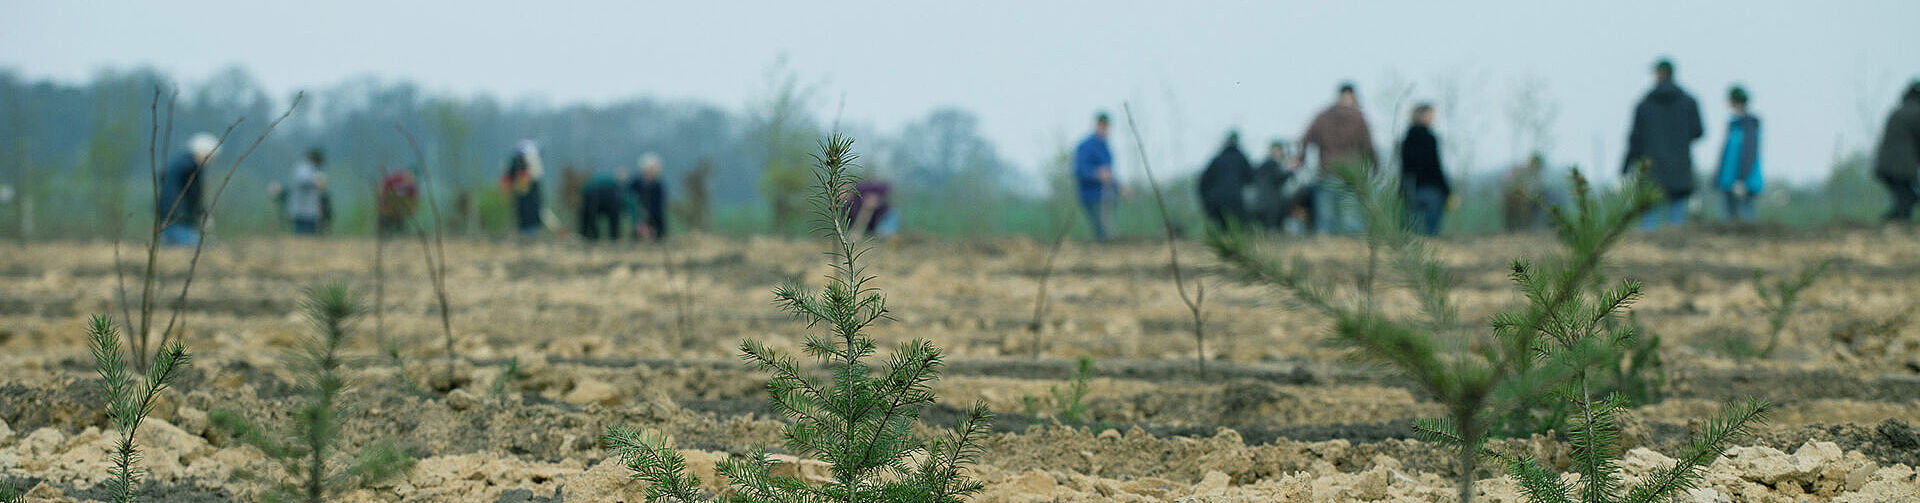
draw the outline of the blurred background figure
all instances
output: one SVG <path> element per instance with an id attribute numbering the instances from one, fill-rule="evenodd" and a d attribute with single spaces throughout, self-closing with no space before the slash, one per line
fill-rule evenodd
<path id="1" fill-rule="evenodd" d="M 855 239 L 869 234 L 884 238 L 894 236 L 899 230 L 898 212 L 891 201 L 892 192 L 890 184 L 882 178 L 869 177 L 855 184 L 854 189 L 847 199 L 843 212 Z"/>
<path id="2" fill-rule="evenodd" d="M 1654 66 L 1654 86 L 1636 106 L 1629 135 L 1623 173 L 1631 175 L 1643 163 L 1647 166 L 1642 181 L 1655 184 L 1665 195 L 1666 200 L 1646 214 L 1642 222 L 1642 229 L 1655 229 L 1664 225 L 1675 226 L 1685 223 L 1688 200 L 1696 185 L 1690 146 L 1703 135 L 1703 128 L 1696 100 L 1674 82 L 1674 65 L 1669 59 L 1661 59 Z"/>
<path id="3" fill-rule="evenodd" d="M 1245 192 L 1252 178 L 1252 167 L 1250 161 L 1239 147 L 1239 132 L 1230 130 L 1220 151 L 1201 173 L 1197 185 L 1203 211 L 1211 225 L 1223 229 L 1231 225 L 1240 225 L 1248 221 Z"/>
<path id="4" fill-rule="evenodd" d="M 1509 170 L 1503 181 L 1501 215 L 1505 232 L 1529 232 L 1541 229 L 1547 221 L 1545 217 L 1547 196 L 1543 181 L 1544 161 L 1542 154 L 1535 153 L 1527 161 Z"/>
<path id="5" fill-rule="evenodd" d="M 418 187 L 413 173 L 409 169 L 389 168 L 382 177 L 376 202 L 376 210 L 378 218 L 378 232 L 384 235 L 389 235 L 406 232 L 418 202 Z"/>
<path id="6" fill-rule="evenodd" d="M 1412 124 L 1403 137 L 1400 148 L 1401 186 L 1405 196 L 1409 224 L 1417 232 L 1426 236 L 1438 236 L 1453 191 L 1444 172 L 1437 140 L 1431 129 L 1435 114 L 1431 104 L 1421 103 L 1414 108 L 1411 119 Z"/>
<path id="7" fill-rule="evenodd" d="M 1365 117 L 1359 106 L 1354 85 L 1349 82 L 1340 84 L 1335 102 L 1315 117 L 1301 138 L 1301 149 L 1296 155 L 1301 156 L 1302 162 L 1309 149 L 1315 150 L 1318 157 L 1315 191 L 1312 213 L 1315 231 L 1322 234 L 1354 235 L 1360 232 L 1361 220 L 1352 189 L 1334 175 L 1337 166 L 1358 165 L 1371 175 L 1377 156 Z"/>
<path id="8" fill-rule="evenodd" d="M 219 140 L 208 132 L 198 132 L 190 137 L 187 151 L 171 161 L 163 175 L 156 210 L 156 218 L 160 220 L 162 244 L 173 246 L 190 246 L 198 244 L 202 237 L 200 226 L 203 214 L 201 191 L 204 179 L 200 176 L 202 168 L 215 156 Z"/>
<path id="9" fill-rule="evenodd" d="M 324 162 L 324 151 L 317 146 L 309 149 L 301 159 L 296 162 L 285 192 L 285 210 L 291 222 L 293 234 L 297 236 L 312 236 L 321 234 L 327 216 L 327 179 L 322 169 Z"/>
<path id="10" fill-rule="evenodd" d="M 1096 114 L 1092 133 L 1079 143 L 1073 154 L 1073 173 L 1077 183 L 1079 200 L 1086 213 L 1095 241 L 1104 242 L 1109 238 L 1112 202 L 1117 194 L 1118 183 L 1113 170 L 1113 157 L 1108 143 L 1109 117 L 1104 111 Z"/>
<path id="11" fill-rule="evenodd" d="M 1749 95 L 1743 87 L 1736 85 L 1729 90 L 1728 97 L 1730 117 L 1716 177 L 1716 188 L 1724 194 L 1726 218 L 1739 222 L 1753 222 L 1757 216 L 1754 202 L 1764 186 L 1760 153 L 1761 139 L 1760 121 L 1748 109 Z"/>
<path id="12" fill-rule="evenodd" d="M 1262 227 L 1271 230 L 1278 230 L 1283 227 L 1291 211 L 1292 202 L 1286 191 L 1292 172 L 1286 141 L 1275 140 L 1270 143 L 1268 157 L 1253 170 L 1250 182 L 1253 186 L 1251 203 L 1248 209 L 1249 218 Z"/>
<path id="13" fill-rule="evenodd" d="M 537 146 L 532 140 L 522 140 L 516 147 L 508 162 L 508 166 L 500 181 L 503 191 L 512 204 L 515 229 L 521 238 L 532 238 L 542 227 L 543 204 L 541 186 L 542 170 Z"/>
<path id="14" fill-rule="evenodd" d="M 1914 206 L 1920 203 L 1920 193 L 1917 193 L 1916 183 L 1920 183 L 1920 79 L 1912 82 L 1903 94 L 1900 104 L 1890 115 L 1885 124 L 1880 144 L 1876 154 L 1875 169 L 1877 176 L 1891 194 L 1891 205 L 1884 217 L 1888 222 L 1908 222 L 1912 220 Z"/>
<path id="15" fill-rule="evenodd" d="M 623 193 L 622 183 L 629 175 L 629 170 L 622 168 L 619 174 L 595 173 L 579 184 L 578 193 L 578 223 L 580 237 L 589 242 L 598 241 L 603 235 L 610 241 L 617 241 L 626 230 L 621 224 L 621 214 L 627 211 L 629 205 Z"/>
<path id="16" fill-rule="evenodd" d="M 640 176 L 629 183 L 628 190 L 632 193 L 637 210 L 636 217 L 636 238 L 645 241 L 659 241 L 667 236 L 666 220 L 667 192 L 661 175 L 663 163 L 659 155 L 649 152 L 640 157 Z"/>

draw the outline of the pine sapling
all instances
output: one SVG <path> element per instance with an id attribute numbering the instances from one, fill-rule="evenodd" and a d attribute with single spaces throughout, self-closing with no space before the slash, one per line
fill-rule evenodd
<path id="1" fill-rule="evenodd" d="M 300 353 L 290 360 L 304 380 L 300 385 L 303 401 L 291 416 L 291 422 L 278 433 L 256 426 L 236 411 L 218 410 L 209 415 L 212 425 L 245 443 L 256 447 L 279 464 L 289 477 L 261 497 L 268 501 L 302 501 L 317 503 L 356 487 L 363 487 L 402 475 L 412 468 L 413 458 L 387 443 L 375 443 L 342 461 L 338 445 L 346 409 L 343 396 L 350 383 L 342 369 L 347 360 L 341 352 L 350 335 L 350 326 L 365 310 L 340 283 L 309 288 L 300 307 L 317 332 L 305 341 Z"/>
<path id="2" fill-rule="evenodd" d="M 832 480 L 821 485 L 773 473 L 774 463 L 763 450 L 716 464 L 716 472 L 729 480 L 733 491 L 725 500 L 738 502 L 887 501 L 959 502 L 983 487 L 964 473 L 981 456 L 981 442 L 990 431 L 991 414 L 982 401 L 970 406 L 952 432 L 930 440 L 913 433 L 923 409 L 937 400 L 931 386 L 943 369 L 942 352 L 924 338 L 903 344 L 879 369 L 869 365 L 877 346 L 865 329 L 888 316 L 884 298 L 862 263 L 867 249 L 851 237 L 838 209 L 851 195 L 853 180 L 847 170 L 856 159 L 851 140 L 836 134 L 824 143 L 816 159 L 817 192 L 811 197 L 817 232 L 829 241 L 832 272 L 824 289 L 814 292 L 794 283 L 775 289 L 776 303 L 811 327 L 824 329 L 807 337 L 802 352 L 826 367 L 828 377 L 804 370 L 796 357 L 750 340 L 739 345 L 744 361 L 772 375 L 767 386 L 773 406 L 793 421 L 782 431 L 788 451 L 817 457 L 831 465 Z M 706 501 L 712 499 L 664 435 L 624 426 L 613 426 L 602 439 L 604 447 L 623 460 L 635 478 L 646 480 L 648 501 Z"/>
<path id="3" fill-rule="evenodd" d="M 119 433 L 111 453 L 111 477 L 107 482 L 110 500 L 116 503 L 129 503 L 137 500 L 144 470 L 137 465 L 141 455 L 135 440 L 140 423 L 152 412 L 159 394 L 189 365 L 191 358 L 183 343 L 175 342 L 163 346 L 151 361 L 143 380 L 136 382 L 128 370 L 120 348 L 120 334 L 109 317 L 96 315 L 91 318 L 88 328 L 89 341 L 97 372 L 101 377 L 108 401 L 106 407 L 109 422 Z"/>
<path id="4" fill-rule="evenodd" d="M 1056 386 L 1050 387 L 1050 391 L 1060 405 L 1061 409 L 1060 419 L 1062 423 L 1072 426 L 1085 426 L 1090 418 L 1084 400 L 1088 393 L 1090 381 L 1094 372 L 1094 360 L 1090 357 L 1082 356 L 1077 359 L 1075 371 L 1066 389 L 1062 390 Z"/>
<path id="5" fill-rule="evenodd" d="M 1763 302 L 1768 314 L 1769 329 L 1767 343 L 1759 352 L 1759 356 L 1763 358 L 1771 357 L 1778 347 L 1783 333 L 1798 304 L 1801 293 L 1819 279 L 1832 262 L 1828 259 L 1802 268 L 1799 273 L 1789 278 L 1781 278 L 1770 283 L 1765 281 L 1765 272 L 1758 270 L 1754 272 L 1755 290 Z"/>
<path id="6" fill-rule="evenodd" d="M 1458 322 L 1457 310 L 1448 299 L 1453 279 L 1429 248 L 1405 223 L 1398 189 L 1393 181 L 1376 178 L 1365 165 L 1338 162 L 1333 173 L 1352 190 L 1362 212 L 1368 249 L 1366 271 L 1356 278 L 1355 297 L 1344 297 L 1315 277 L 1306 262 L 1280 263 L 1255 252 L 1246 233 L 1214 233 L 1209 240 L 1219 256 L 1247 282 L 1270 285 L 1288 298 L 1334 319 L 1334 340 L 1357 349 L 1365 356 L 1397 367 L 1447 408 L 1446 423 L 1457 438 L 1458 502 L 1471 502 L 1474 471 L 1495 409 L 1561 387 L 1580 370 L 1615 357 L 1607 341 L 1596 337 L 1553 337 L 1588 329 L 1616 314 L 1639 293 L 1637 285 L 1625 284 L 1598 298 L 1587 289 L 1605 255 L 1637 217 L 1652 205 L 1654 194 L 1644 187 L 1597 199 L 1577 171 L 1573 175 L 1573 202 L 1551 212 L 1568 254 L 1554 266 L 1542 267 L 1516 260 L 1510 270 L 1529 301 L 1522 307 L 1495 315 L 1490 333 L 1475 333 Z M 1376 309 L 1374 285 L 1382 273 L 1397 273 L 1419 303 L 1418 314 L 1394 317 Z M 1386 272 L 1375 267 L 1383 259 L 1391 268 Z M 1557 342 L 1558 350 L 1542 351 Z"/>

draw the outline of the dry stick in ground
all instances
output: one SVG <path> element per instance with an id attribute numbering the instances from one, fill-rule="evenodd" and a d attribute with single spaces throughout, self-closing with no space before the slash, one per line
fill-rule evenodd
<path id="1" fill-rule="evenodd" d="M 427 164 L 414 136 L 397 122 L 394 127 L 406 140 L 414 155 L 421 172 L 421 196 L 429 201 L 430 216 L 433 220 L 434 240 L 429 244 L 424 229 L 416 229 L 416 234 L 420 239 L 430 277 L 440 308 L 440 317 L 445 342 L 446 358 L 445 376 L 447 385 L 452 386 L 454 379 L 453 365 L 456 358 L 453 333 L 450 324 L 449 304 L 445 280 L 445 259 L 443 231 L 436 201 L 429 192 L 433 185 L 431 170 Z"/>
<path id="2" fill-rule="evenodd" d="M 1196 341 L 1196 356 L 1198 375 L 1203 381 L 1206 377 L 1206 361 L 1203 305 L 1205 297 L 1204 284 L 1196 278 L 1193 294 L 1189 295 L 1177 250 L 1177 236 L 1161 190 L 1152 172 L 1140 133 L 1131 113 L 1130 104 L 1123 102 L 1123 111 L 1127 118 L 1129 128 L 1138 151 L 1144 172 L 1154 196 L 1158 210 L 1162 218 L 1170 259 L 1170 264 L 1177 291 L 1181 299 L 1191 313 L 1193 324 L 1193 331 Z"/>
<path id="3" fill-rule="evenodd" d="M 1037 290 L 1033 317 L 1028 326 L 1034 337 L 1030 350 L 1032 359 L 1038 359 L 1041 351 L 1041 334 L 1045 326 L 1047 312 L 1050 305 L 1048 293 L 1048 284 L 1057 255 L 1062 248 L 1066 237 L 1071 229 L 1072 214 L 1068 212 L 1066 217 L 1057 225 L 1055 235 L 1052 241 L 1037 280 Z"/>
<path id="4" fill-rule="evenodd" d="M 199 216 L 196 228 L 204 229 L 214 209 L 238 168 L 277 127 L 283 121 L 293 113 L 304 99 L 304 92 L 299 92 L 294 98 L 285 111 L 268 125 L 245 150 L 230 165 L 220 183 Z M 182 287 L 166 327 L 162 334 L 161 342 L 164 348 L 170 337 L 176 337 L 175 326 L 184 307 L 206 240 L 204 235 L 196 243 Z M 197 170 L 187 183 L 191 184 L 198 174 Z"/>

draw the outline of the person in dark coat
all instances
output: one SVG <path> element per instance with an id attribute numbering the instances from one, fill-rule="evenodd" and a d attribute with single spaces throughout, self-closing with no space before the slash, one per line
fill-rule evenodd
<path id="1" fill-rule="evenodd" d="M 590 242 L 600 240 L 603 236 L 610 241 L 618 241 L 625 228 L 621 227 L 622 215 L 626 210 L 627 205 L 619 179 L 625 179 L 625 173 L 618 177 L 602 173 L 596 173 L 580 184 L 578 209 L 579 231 L 582 238 Z"/>
<path id="2" fill-rule="evenodd" d="M 1729 120 L 1728 130 L 1721 154 L 1716 177 L 1716 188 L 1723 192 L 1728 220 L 1750 222 L 1756 218 L 1754 202 L 1763 187 L 1760 151 L 1761 139 L 1760 121 L 1747 109 L 1749 97 L 1745 89 L 1735 85 L 1729 92 L 1728 98 L 1732 116 Z"/>
<path id="3" fill-rule="evenodd" d="M 1886 221 L 1903 222 L 1911 221 L 1915 205 L 1920 203 L 1920 189 L 1916 189 L 1916 183 L 1920 183 L 1920 81 L 1914 81 L 1904 93 L 1901 103 L 1889 116 L 1884 127 L 1882 139 L 1876 154 L 1875 171 L 1877 176 L 1890 192 L 1892 204 L 1885 216 Z"/>
<path id="4" fill-rule="evenodd" d="M 1252 173 L 1251 163 L 1239 146 L 1238 132 L 1230 132 L 1222 149 L 1210 162 L 1200 176 L 1198 184 L 1202 207 L 1207 217 L 1217 228 L 1243 224 L 1247 219 L 1244 191 L 1248 188 Z"/>
<path id="5" fill-rule="evenodd" d="M 1696 183 L 1691 154 L 1691 144 L 1703 136 L 1703 127 L 1696 100 L 1673 82 L 1674 67 L 1670 60 L 1661 59 L 1654 67 L 1655 85 L 1636 107 L 1622 173 L 1631 174 L 1643 164 L 1648 167 L 1643 179 L 1656 185 L 1666 196 L 1666 200 L 1644 216 L 1642 229 L 1653 229 L 1665 225 L 1679 225 L 1685 222 L 1688 198 L 1694 190 Z"/>
<path id="6" fill-rule="evenodd" d="M 636 234 L 638 239 L 649 241 L 659 241 L 667 236 L 666 219 L 666 191 L 661 176 L 662 162 L 659 156 L 649 152 L 641 157 L 641 176 L 629 182 L 628 189 L 633 195 L 636 206 Z"/>
<path id="7" fill-rule="evenodd" d="M 201 238 L 200 226 L 203 220 L 202 188 L 207 182 L 202 169 L 212 158 L 220 141 L 209 133 L 201 132 L 189 138 L 188 151 L 171 161 L 162 177 L 159 196 L 156 202 L 156 217 L 160 222 L 162 243 L 171 246 L 190 246 L 198 244 Z"/>
<path id="8" fill-rule="evenodd" d="M 1422 103 L 1414 108 L 1412 122 L 1401 143 L 1400 156 L 1402 189 L 1406 199 L 1409 222 L 1414 230 L 1425 236 L 1434 236 L 1438 235 L 1451 194 L 1451 187 L 1444 173 L 1437 139 L 1430 128 L 1434 118 L 1434 110 L 1430 104 Z"/>
<path id="9" fill-rule="evenodd" d="M 541 186 L 541 166 L 536 146 L 530 141 L 522 141 L 509 161 L 509 165 L 501 180 L 502 189 L 513 203 L 515 228 L 523 238 L 535 235 L 542 227 L 543 200 Z"/>
<path id="10" fill-rule="evenodd" d="M 1270 230 L 1282 229 L 1294 203 L 1287 195 L 1287 185 L 1293 173 L 1286 165 L 1290 160 L 1287 150 L 1287 145 L 1284 141 L 1276 140 L 1270 144 L 1269 157 L 1253 170 L 1250 182 L 1253 187 L 1253 198 L 1248 209 L 1249 219 Z"/>

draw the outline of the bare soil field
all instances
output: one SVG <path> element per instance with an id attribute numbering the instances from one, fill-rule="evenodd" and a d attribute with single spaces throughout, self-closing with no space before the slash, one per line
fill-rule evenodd
<path id="1" fill-rule="evenodd" d="M 1268 289 L 1228 282 L 1198 243 L 1182 245 L 1207 284 L 1208 376 L 1196 375 L 1189 316 L 1174 289 L 1163 243 L 1066 244 L 1048 286 L 1050 309 L 1035 324 L 1036 285 L 1047 244 L 1020 239 L 954 242 L 905 238 L 879 246 L 870 257 L 895 317 L 875 333 L 883 346 L 925 337 L 947 351 L 949 364 L 926 424 L 946 428 L 975 399 L 992 404 L 996 430 L 974 475 L 988 486 L 974 501 L 1452 501 L 1447 449 L 1412 439 L 1410 420 L 1441 414 L 1440 406 L 1384 368 L 1355 362 L 1347 350 L 1326 344 L 1328 319 L 1288 307 Z M 343 438 L 348 446 L 395 439 L 421 460 L 407 478 L 348 494 L 349 501 L 642 501 L 642 487 L 596 441 L 608 426 L 623 423 L 666 432 L 698 470 L 761 445 L 778 449 L 781 423 L 765 401 L 764 376 L 741 365 L 736 347 L 743 338 L 797 350 L 808 329 L 772 307 L 771 287 L 787 280 L 818 284 L 826 271 L 817 241 L 686 236 L 671 247 L 448 242 L 454 373 L 448 380 L 438 310 L 417 241 L 388 243 L 382 309 L 355 325 L 352 410 Z M 1920 279 L 1920 235 L 1911 230 L 1867 228 L 1808 233 L 1696 228 L 1635 236 L 1612 256 L 1606 275 L 1646 283 L 1636 318 L 1663 341 L 1664 401 L 1636 406 L 1625 431 L 1629 481 L 1661 466 L 1720 403 L 1755 395 L 1777 405 L 1771 420 L 1714 463 L 1687 501 L 1920 501 Z M 182 317 L 195 362 L 141 430 L 151 499 L 169 501 L 253 500 L 277 473 L 262 453 L 209 429 L 209 412 L 228 409 L 265 422 L 291 414 L 297 388 L 283 359 L 309 329 L 295 309 L 303 286 L 345 280 L 369 303 L 374 302 L 374 242 L 364 239 L 248 239 L 209 245 Z M 105 493 L 110 432 L 83 327 L 89 314 L 121 314 L 111 243 L 0 244 L 0 481 L 27 491 L 29 501 L 87 501 Z M 1435 246 L 1461 280 L 1454 299 L 1470 320 L 1522 302 L 1507 279 L 1508 261 L 1557 251 L 1548 235 L 1447 240 Z M 1782 274 L 1825 258 L 1834 266 L 1806 295 L 1773 358 L 1733 358 L 1727 341 L 1763 341 L 1767 325 L 1752 271 Z M 1080 355 L 1098 360 L 1086 402 L 1094 423 L 1083 428 L 1057 424 L 1054 387 L 1065 386 Z M 1304 240 L 1286 248 L 1332 274 L 1356 270 L 1364 253 L 1356 240 Z M 1500 441 L 1567 469 L 1565 441 L 1539 435 Z M 160 291 L 176 296 L 190 251 L 165 250 Z M 1520 501 L 1514 484 L 1489 471 L 1480 486 L 1489 501 Z M 784 468 L 805 477 L 825 476 L 820 462 L 789 456 Z M 401 366 L 381 354 L 387 337 L 401 342 Z M 510 359 L 522 374 L 493 388 Z M 1389 298 L 1386 309 L 1412 309 L 1412 299 Z M 123 248 L 121 259 L 131 272 L 137 252 Z"/>

